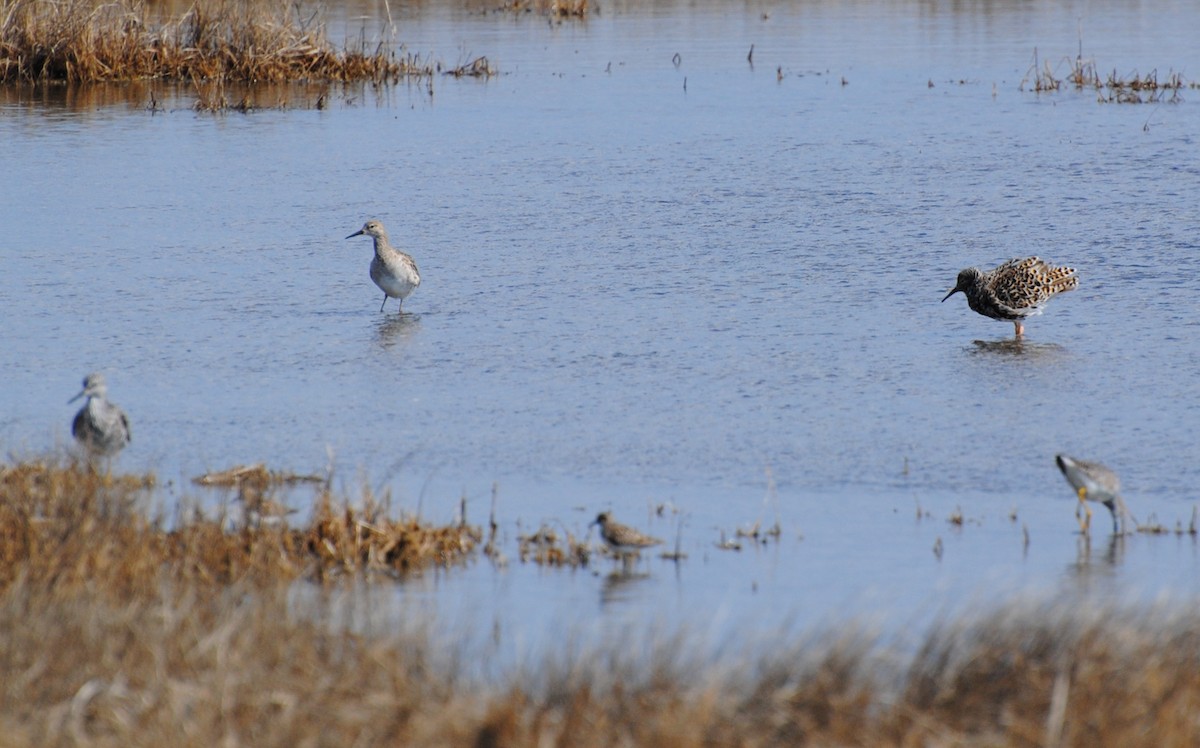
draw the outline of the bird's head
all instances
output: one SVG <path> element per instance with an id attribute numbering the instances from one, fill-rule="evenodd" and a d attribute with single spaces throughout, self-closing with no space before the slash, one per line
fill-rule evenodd
<path id="1" fill-rule="evenodd" d="M 360 230 L 346 237 L 347 239 L 362 235 L 367 235 L 376 238 L 386 237 L 386 232 L 382 223 L 377 220 L 368 220 Z"/>
<path id="2" fill-rule="evenodd" d="M 93 372 L 85 377 L 82 383 L 82 390 L 67 402 L 73 402 L 84 397 L 104 396 L 106 392 L 106 383 L 103 374 L 97 372 Z"/>
<path id="3" fill-rule="evenodd" d="M 956 284 L 946 295 L 942 300 L 942 303 L 956 293 L 963 292 L 977 281 L 981 273 L 978 268 L 973 267 L 964 269 L 958 274 Z"/>

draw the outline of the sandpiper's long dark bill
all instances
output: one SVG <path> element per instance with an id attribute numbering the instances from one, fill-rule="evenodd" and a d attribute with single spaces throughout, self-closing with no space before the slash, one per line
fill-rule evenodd
<path id="1" fill-rule="evenodd" d="M 1078 519 L 1080 506 L 1086 513 L 1086 519 L 1080 520 L 1081 531 L 1087 533 L 1090 527 L 1091 511 L 1084 501 L 1095 501 L 1106 506 L 1112 515 L 1114 534 L 1119 534 L 1128 511 L 1119 493 L 1120 487 L 1119 479 L 1115 472 L 1103 464 L 1075 459 L 1059 453 L 1056 457 L 1056 464 L 1066 479 L 1075 489 L 1079 502 L 1075 513 Z"/>
<path id="2" fill-rule="evenodd" d="M 131 440 L 131 433 L 127 416 L 119 407 L 107 400 L 106 380 L 100 372 L 93 372 L 84 379 L 82 390 L 67 402 L 72 402 L 85 397 L 87 402 L 77 413 L 72 424 L 72 435 L 92 457 L 110 457 L 121 451 Z"/>
<path id="3" fill-rule="evenodd" d="M 612 520 L 610 512 L 601 512 L 591 524 L 599 525 L 601 537 L 608 547 L 614 551 L 618 556 L 637 553 L 640 549 L 662 544 L 661 540 L 644 534 L 633 528 Z"/>
<path id="4" fill-rule="evenodd" d="M 1036 256 L 1023 259 L 1013 259 L 991 270 L 985 271 L 975 267 L 966 268 L 959 272 L 956 284 L 943 298 L 943 302 L 956 293 L 963 292 L 971 309 L 979 314 L 1000 320 L 1008 320 L 1014 323 L 1016 336 L 1022 336 L 1024 332 L 1023 320 L 1042 313 L 1045 303 L 1057 294 L 1075 289 L 1079 283 L 1074 268 L 1048 264 Z"/>
<path id="5" fill-rule="evenodd" d="M 375 254 L 370 265 L 369 273 L 372 280 L 385 294 L 380 309 L 381 313 L 389 297 L 397 298 L 401 312 L 403 302 L 419 285 L 421 280 L 416 263 L 411 256 L 392 247 L 383 224 L 377 220 L 371 220 L 366 222 L 360 230 L 345 238 L 349 239 L 363 234 L 373 237 Z"/>

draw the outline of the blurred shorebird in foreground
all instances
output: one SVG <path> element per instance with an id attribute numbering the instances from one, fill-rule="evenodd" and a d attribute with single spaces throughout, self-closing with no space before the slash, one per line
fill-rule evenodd
<path id="1" fill-rule="evenodd" d="M 1082 532 L 1087 535 L 1090 527 L 1091 511 L 1084 501 L 1089 500 L 1101 503 L 1109 509 L 1113 520 L 1113 534 L 1120 534 L 1124 532 L 1125 518 L 1130 515 L 1119 493 L 1120 486 L 1119 479 L 1113 471 L 1101 463 L 1082 461 L 1060 454 L 1056 456 L 1057 466 L 1071 485 L 1075 488 L 1079 503 L 1076 509 L 1076 516 Z M 1086 512 L 1086 516 L 1080 519 L 1080 507 Z"/>
<path id="2" fill-rule="evenodd" d="M 375 255 L 370 265 L 369 273 L 372 280 L 385 294 L 380 310 L 382 313 L 388 297 L 397 297 L 401 313 L 403 300 L 419 286 L 421 278 L 416 264 L 411 256 L 392 247 L 383 224 L 375 219 L 366 222 L 360 230 L 346 237 L 347 239 L 362 235 L 367 235 L 373 237 Z"/>
<path id="3" fill-rule="evenodd" d="M 614 521 L 609 512 L 601 512 L 590 525 L 599 525 L 601 538 L 616 555 L 623 560 L 636 556 L 641 549 L 662 544 L 661 540 L 644 534 L 633 528 Z"/>
<path id="4" fill-rule="evenodd" d="M 88 375 L 83 381 L 83 389 L 69 403 L 86 396 L 86 402 L 76 415 L 72 424 L 72 434 L 91 457 L 111 457 L 121 451 L 131 440 L 131 435 L 128 418 L 120 408 L 107 400 L 105 378 L 101 373 L 95 372 Z"/>
<path id="5" fill-rule="evenodd" d="M 991 270 L 985 271 L 975 267 L 966 268 L 959 272 L 956 284 L 943 299 L 943 302 L 959 291 L 964 293 L 972 310 L 982 315 L 1001 320 L 1009 320 L 1014 323 L 1016 337 L 1024 334 L 1024 319 L 1041 314 L 1045 303 L 1057 294 L 1075 289 L 1079 283 L 1074 268 L 1053 266 L 1034 256 L 1024 259 L 1013 259 Z"/>

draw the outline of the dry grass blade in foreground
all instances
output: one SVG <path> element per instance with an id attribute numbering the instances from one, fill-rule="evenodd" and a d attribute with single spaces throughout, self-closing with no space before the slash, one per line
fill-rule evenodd
<path id="1" fill-rule="evenodd" d="M 302 16 L 298 6 L 281 0 L 197 0 L 182 15 L 161 17 L 150 3 L 127 0 L 104 2 L 97 0 L 0 0 L 0 82 L 33 81 L 100 82 L 154 78 L 181 81 L 275 82 L 288 81 L 395 81 L 404 76 L 432 76 L 432 66 L 412 56 L 398 57 L 381 47 L 336 51 L 326 38 L 323 24 Z"/>

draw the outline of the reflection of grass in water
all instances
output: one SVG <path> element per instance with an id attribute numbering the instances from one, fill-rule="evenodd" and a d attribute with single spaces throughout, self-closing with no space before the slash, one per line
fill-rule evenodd
<path id="1" fill-rule="evenodd" d="M 1114 70 L 1105 77 L 1101 76 L 1095 61 L 1083 58 L 1081 40 L 1079 54 L 1073 59 L 1065 58 L 1055 67 L 1047 60 L 1039 62 L 1038 53 L 1035 47 L 1033 61 L 1019 87 L 1023 91 L 1028 84 L 1037 93 L 1059 91 L 1066 82 L 1077 90 L 1094 89 L 1097 93 L 1099 103 L 1175 103 L 1181 102 L 1180 92 L 1185 88 L 1197 88 L 1200 84 L 1185 81 L 1181 74 L 1170 70 L 1161 82 L 1156 69 L 1144 74 L 1134 71 L 1122 76 Z"/>
<path id="2" fill-rule="evenodd" d="M 758 644 L 741 642 L 717 651 L 685 636 L 621 638 L 588 646 L 546 643 L 543 652 L 482 682 L 469 652 L 445 646 L 431 630 L 357 626 L 339 602 L 365 570 L 389 554 L 373 538 L 389 528 L 427 538 L 434 564 L 461 557 L 437 548 L 434 537 L 462 537 L 463 528 L 406 528 L 389 525 L 371 501 L 361 510 L 331 507 L 301 531 L 230 529 L 198 519 L 168 532 L 140 510 L 151 480 L 103 476 L 69 465 L 29 462 L 0 468 L 0 718 L 7 746 L 95 743 L 115 745 L 609 745 L 1192 745 L 1200 743 L 1200 620 L 1191 609 L 1097 607 L 1065 601 L 1044 605 L 1008 605 L 934 628 L 914 648 L 884 645 L 853 626 L 810 638 L 780 633 Z M 304 576 L 320 580 L 320 593 L 297 600 L 293 581 Z M 249 471 L 255 488 L 271 482 L 259 471 Z M 322 555 L 325 539 L 338 551 Z M 414 609 L 411 619 L 433 621 Z"/>
<path id="3" fill-rule="evenodd" d="M 150 4 L 134 1 L 65 0 L 59 3 L 34 0 L 0 0 L 0 81 L 44 81 L 89 82 L 158 79 L 203 83 L 309 81 L 354 81 L 393 82 L 402 77 L 433 75 L 432 65 L 413 56 L 396 56 L 381 45 L 370 49 L 364 40 L 357 49 L 335 50 L 326 38 L 324 25 L 312 16 L 302 15 L 296 5 L 278 0 L 197 0 L 181 14 L 160 18 Z"/>

